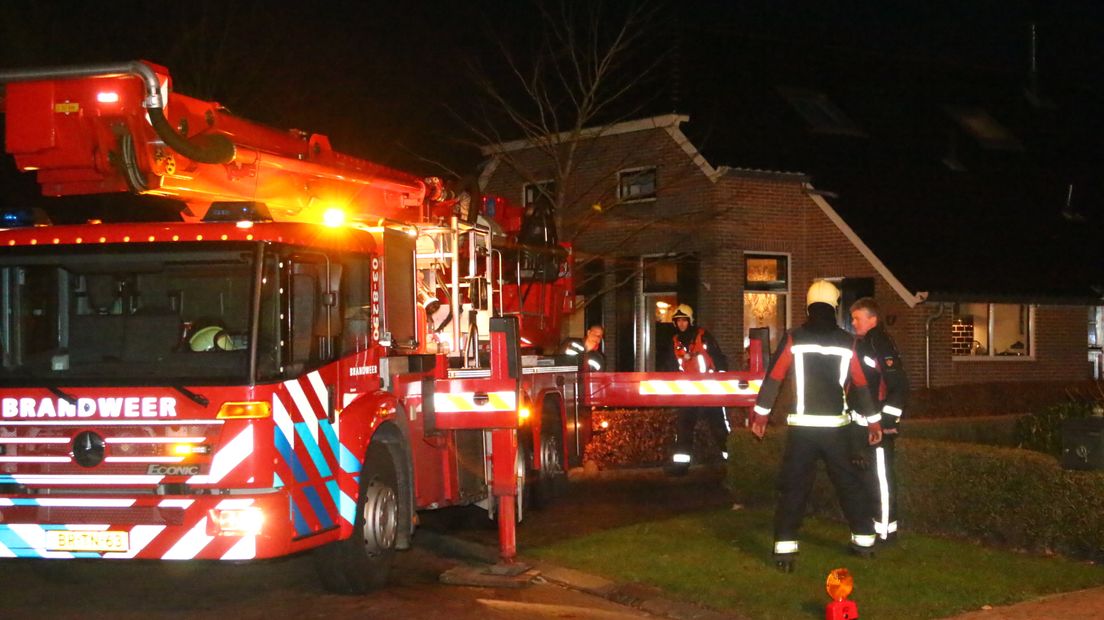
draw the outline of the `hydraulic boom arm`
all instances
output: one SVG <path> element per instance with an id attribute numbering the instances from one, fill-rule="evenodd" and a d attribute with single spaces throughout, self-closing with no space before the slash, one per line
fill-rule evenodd
<path id="1" fill-rule="evenodd" d="M 128 191 L 178 198 L 188 204 L 185 218 L 201 218 L 213 201 L 249 201 L 265 203 L 276 220 L 319 221 L 326 210 L 340 207 L 348 218 L 372 223 L 383 218 L 408 222 L 419 222 L 427 187 L 418 177 L 333 151 L 327 136 L 294 130 L 282 131 L 235 117 L 217 103 L 202 101 L 172 92 L 168 69 L 144 61 L 137 62 L 0 72 L 0 84 L 5 84 L 6 146 L 21 171 L 36 171 L 44 195 L 56 196 Z"/>

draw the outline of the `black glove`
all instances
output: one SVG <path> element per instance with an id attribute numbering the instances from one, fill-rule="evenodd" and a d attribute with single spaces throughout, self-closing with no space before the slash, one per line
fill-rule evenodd
<path id="1" fill-rule="evenodd" d="M 866 470 L 869 464 L 867 458 L 869 452 L 868 427 L 854 424 L 849 425 L 847 430 L 848 446 L 851 463 L 860 469 Z"/>

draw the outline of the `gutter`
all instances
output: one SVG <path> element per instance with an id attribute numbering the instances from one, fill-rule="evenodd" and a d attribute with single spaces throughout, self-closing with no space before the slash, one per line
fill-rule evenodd
<path id="1" fill-rule="evenodd" d="M 946 309 L 946 305 L 942 302 L 938 302 L 938 308 L 934 313 L 927 316 L 925 323 L 925 380 L 926 388 L 931 389 L 931 329 L 933 322 L 942 317 Z"/>

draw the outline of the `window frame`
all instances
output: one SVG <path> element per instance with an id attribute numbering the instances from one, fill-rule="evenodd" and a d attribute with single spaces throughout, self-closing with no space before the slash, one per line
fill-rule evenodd
<path id="1" fill-rule="evenodd" d="M 617 196 L 620 203 L 627 204 L 648 202 L 652 202 L 656 201 L 658 194 L 658 166 L 653 165 L 651 166 L 643 166 L 619 170 L 616 174 L 617 180 Z M 645 171 L 650 171 L 652 175 L 652 185 L 653 189 L 651 194 L 634 197 L 628 197 L 623 194 L 624 186 L 624 180 L 629 177 L 638 176 Z"/>
<path id="2" fill-rule="evenodd" d="M 554 204 L 555 198 L 556 179 L 545 179 L 537 181 L 523 183 L 522 188 L 521 204 L 524 209 L 536 203 L 541 199 L 546 197 L 549 202 Z M 537 188 L 536 199 L 532 201 L 528 200 L 529 188 Z M 550 186 L 552 191 L 547 196 L 538 189 L 544 186 Z"/>
<path id="3" fill-rule="evenodd" d="M 756 294 L 771 294 L 784 296 L 785 323 L 782 332 L 771 335 L 772 350 L 781 343 L 781 336 L 792 328 L 793 314 L 792 310 L 793 288 L 793 259 L 791 253 L 764 251 L 746 251 L 742 253 L 743 272 L 741 285 L 742 289 L 741 302 L 742 306 L 746 301 L 746 297 L 749 293 Z M 748 260 L 758 258 L 785 258 L 785 291 L 766 289 L 747 289 L 747 278 Z M 748 336 L 749 327 L 746 322 L 745 317 L 746 308 L 742 308 L 741 317 L 743 337 L 745 351 L 749 345 Z"/>
<path id="4" fill-rule="evenodd" d="M 990 344 L 986 355 L 951 355 L 952 362 L 1028 362 L 1036 360 L 1036 304 L 1010 304 L 994 302 L 960 302 L 964 303 L 984 303 L 987 307 L 987 337 Z M 997 305 L 1014 305 L 1028 310 L 1027 323 L 1028 334 L 1027 339 L 1028 355 L 998 355 L 994 353 L 992 344 L 994 337 L 993 332 L 995 321 L 993 307 Z M 957 307 L 951 317 L 952 325 L 957 312 Z M 956 302 L 955 306 L 960 304 Z"/>

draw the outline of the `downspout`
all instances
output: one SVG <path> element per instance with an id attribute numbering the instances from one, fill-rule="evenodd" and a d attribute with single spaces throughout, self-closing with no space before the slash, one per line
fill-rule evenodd
<path id="1" fill-rule="evenodd" d="M 931 354 L 930 350 L 931 344 L 931 327 L 934 321 L 942 317 L 945 311 L 945 307 L 944 303 L 940 302 L 937 311 L 926 318 L 925 333 L 925 378 L 926 388 L 931 389 Z"/>
<path id="2" fill-rule="evenodd" d="M 155 72 L 147 65 L 139 61 L 129 62 L 0 71 L 0 84 L 14 82 L 88 78 L 93 77 L 112 77 L 127 75 L 138 77 L 144 82 L 146 94 L 143 105 L 147 110 L 152 127 L 160 138 L 171 148 L 188 159 L 204 164 L 224 164 L 233 161 L 236 149 L 231 141 L 224 136 L 216 134 L 200 136 L 194 142 L 176 132 L 164 116 L 165 102 L 161 93 L 160 82 Z"/>

